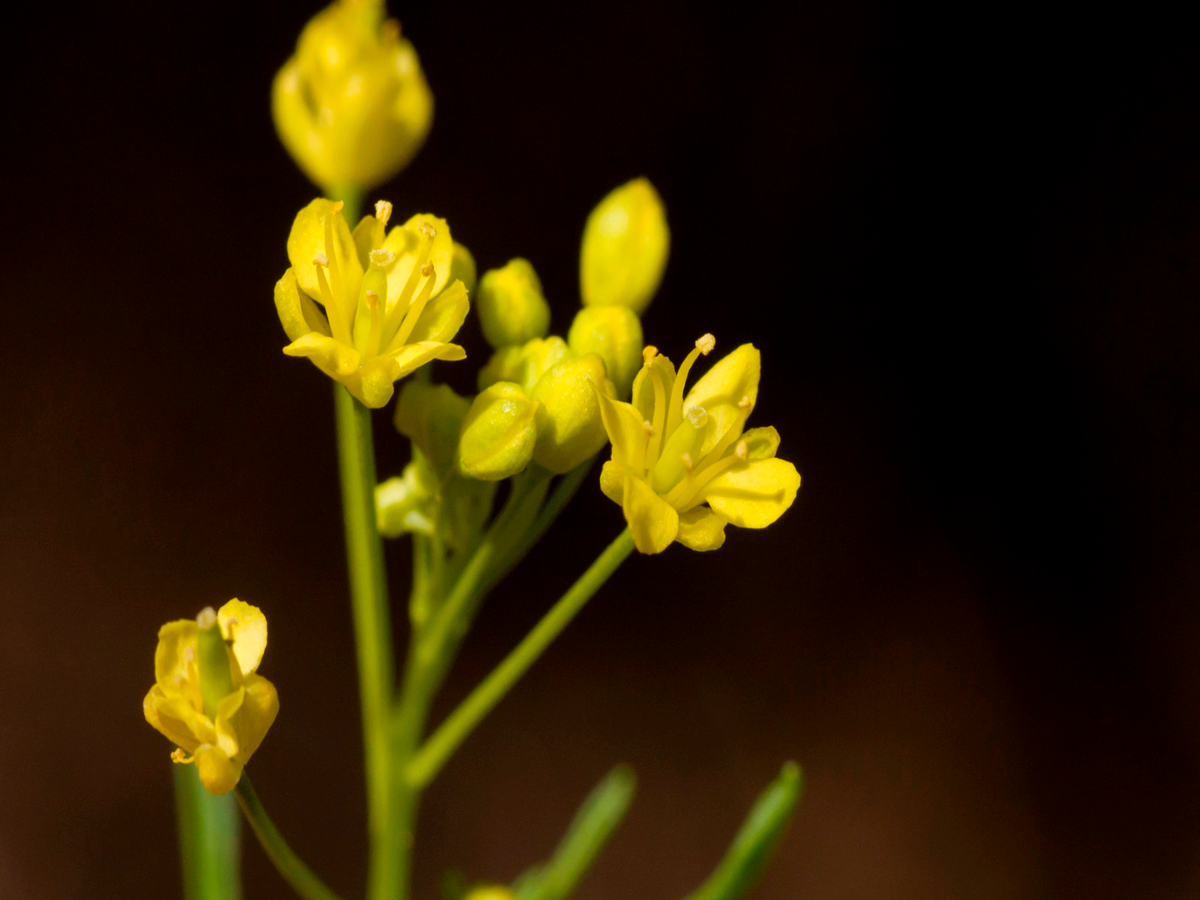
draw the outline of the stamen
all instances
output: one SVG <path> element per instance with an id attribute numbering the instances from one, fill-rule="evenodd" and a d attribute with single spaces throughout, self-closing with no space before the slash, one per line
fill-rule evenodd
<path id="1" fill-rule="evenodd" d="M 694 468 L 692 459 L 690 453 L 683 453 L 681 456 L 681 461 L 687 473 L 692 473 Z"/>
<path id="2" fill-rule="evenodd" d="M 702 353 L 706 355 L 715 347 L 715 339 L 712 334 L 705 334 L 695 342 L 694 348 L 686 357 L 679 369 L 673 384 L 670 403 L 668 407 L 667 426 L 668 433 L 672 433 L 681 420 L 683 398 L 686 380 L 695 361 Z"/>
<path id="3" fill-rule="evenodd" d="M 380 200 L 375 203 L 375 216 L 382 226 L 386 227 L 393 210 L 393 205 L 389 202 L 384 200 Z"/>
<path id="4" fill-rule="evenodd" d="M 743 426 L 753 407 L 753 402 L 749 396 L 743 396 L 738 402 L 737 406 L 739 411 L 735 419 L 705 457 L 701 464 L 701 469 L 714 463 L 723 456 L 730 445 L 741 435 Z"/>
<path id="5" fill-rule="evenodd" d="M 427 223 L 423 221 L 417 222 L 417 230 L 421 233 L 426 235 L 430 238 L 436 237 L 437 233 L 435 229 Z"/>
<path id="6" fill-rule="evenodd" d="M 379 341 L 381 326 L 380 305 L 378 296 L 375 291 L 369 290 L 364 293 L 364 301 L 370 315 L 370 323 L 364 356 L 371 357 L 377 355 L 379 347 Z"/>
<path id="7" fill-rule="evenodd" d="M 644 364 L 649 366 L 654 357 L 658 355 L 658 351 L 656 347 L 652 345 L 646 345 L 642 352 Z"/>
<path id="8" fill-rule="evenodd" d="M 340 297 L 343 293 L 343 288 L 337 250 L 333 236 L 333 221 L 335 216 L 340 213 L 344 205 L 343 201 L 337 201 L 330 208 L 324 219 L 325 253 L 330 274 L 330 282 L 334 295 Z"/>
<path id="9" fill-rule="evenodd" d="M 328 257 L 323 253 L 318 253 L 312 261 L 314 265 L 324 267 L 328 266 Z"/>
<path id="10" fill-rule="evenodd" d="M 656 464 L 665 438 L 664 427 L 666 416 L 666 392 L 661 373 L 656 365 L 650 365 L 649 368 L 654 388 L 655 407 L 654 412 L 654 432 L 649 439 L 645 463 L 647 468 L 652 470 Z"/>
<path id="11" fill-rule="evenodd" d="M 217 620 L 217 614 L 213 608 L 210 606 L 205 608 L 196 616 L 196 621 L 199 628 L 204 629 L 211 628 Z"/>
<path id="12" fill-rule="evenodd" d="M 352 347 L 351 328 L 345 317 L 345 312 L 334 299 L 325 275 L 325 269 L 323 265 L 316 266 L 316 272 L 322 303 L 325 307 L 333 338 L 337 341 Z"/>
<path id="13" fill-rule="evenodd" d="M 382 340 L 389 348 L 395 343 L 393 338 L 410 308 L 412 296 L 427 264 L 432 250 L 432 239 L 425 239 L 422 243 L 411 271 L 396 299 L 386 310 L 384 325 L 382 331 Z M 422 226 L 430 232 L 434 230 L 422 222 L 416 227 L 423 235 Z"/>
<path id="14" fill-rule="evenodd" d="M 398 349 L 404 345 L 413 331 L 421 314 L 426 306 L 432 295 L 435 279 L 432 275 L 432 265 L 427 263 L 422 269 L 427 268 L 431 270 L 420 293 L 409 308 L 397 333 L 388 346 L 388 352 Z"/>
<path id="15" fill-rule="evenodd" d="M 173 763 L 180 764 L 188 764 L 194 762 L 195 756 L 188 756 L 182 748 L 177 748 L 172 752 L 170 757 Z"/>
<path id="16" fill-rule="evenodd" d="M 704 500 L 703 490 L 715 478 L 733 466 L 746 461 L 748 457 L 748 444 L 741 440 L 736 447 L 734 453 L 703 469 L 698 477 L 681 482 L 664 499 L 681 514 Z"/>

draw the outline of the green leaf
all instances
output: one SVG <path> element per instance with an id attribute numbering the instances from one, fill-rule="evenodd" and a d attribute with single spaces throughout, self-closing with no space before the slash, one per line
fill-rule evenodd
<path id="1" fill-rule="evenodd" d="M 624 816 L 632 800 L 636 782 L 633 771 L 624 765 L 614 768 L 592 791 L 577 812 L 550 860 L 543 864 L 532 867 L 516 879 L 512 887 L 516 900 L 561 900 L 572 893 Z"/>
<path id="2" fill-rule="evenodd" d="M 787 762 L 780 774 L 761 795 L 743 824 L 726 854 L 709 879 L 685 900 L 735 900 L 744 896 L 758 880 L 773 851 L 780 841 L 801 794 L 802 776 L 799 766 L 793 762 Z"/>

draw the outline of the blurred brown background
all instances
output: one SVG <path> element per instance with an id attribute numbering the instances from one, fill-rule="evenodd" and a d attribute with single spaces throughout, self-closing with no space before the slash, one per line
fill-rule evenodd
<path id="1" fill-rule="evenodd" d="M 1200 108 L 1194 54 L 1173 24 L 1019 16 L 1011 11 L 913 19 L 860 0 L 780 7 L 739 6 L 715 15 L 688 4 L 609 3 L 567 8 L 392 4 L 419 52 L 438 103 L 432 138 L 410 169 L 375 194 L 446 218 L 484 268 L 523 254 L 539 269 L 561 332 L 577 307 L 577 242 L 587 210 L 615 184 L 646 173 L 666 199 L 675 240 L 666 280 L 645 321 L 648 338 L 673 357 L 706 330 L 726 349 L 753 340 L 765 357 L 757 424 L 775 424 L 805 480 L 796 507 L 767 532 L 734 531 L 721 552 L 631 560 L 455 758 L 424 802 L 418 851 L 419 898 L 432 898 L 442 870 L 504 881 L 549 852 L 580 798 L 615 761 L 632 762 L 641 780 L 634 809 L 578 897 L 678 899 L 705 877 L 758 791 L 789 757 L 804 764 L 808 791 L 758 898 L 1192 897 L 1200 890 L 1200 614 L 1196 606 L 1200 427 Z M 317 4 L 147 4 L 33 8 L 32 23 L 6 31 L 0 463 L 0 897 L 53 899 L 178 896 L 167 742 L 141 721 L 158 625 L 237 595 L 267 610 L 272 636 L 263 670 L 280 688 L 283 712 L 252 765 L 258 791 L 291 842 L 336 889 L 356 897 L 364 862 L 360 740 L 340 530 L 329 385 L 308 363 L 287 359 L 270 297 L 292 216 L 314 193 L 274 140 L 267 86 Z M 621 525 L 619 511 L 592 486 L 484 610 L 439 707 L 444 711 L 488 671 Z M 253 842 L 245 849 L 247 897 L 288 896 Z M 463 390 L 487 352 L 472 321 L 463 331 L 472 362 L 437 370 Z M 376 428 L 382 473 L 398 472 L 407 451 L 381 414 Z M 389 546 L 394 593 L 404 594 L 408 546 Z"/>

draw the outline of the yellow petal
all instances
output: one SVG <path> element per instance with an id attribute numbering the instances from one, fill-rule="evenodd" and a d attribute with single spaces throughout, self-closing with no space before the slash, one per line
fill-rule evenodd
<path id="1" fill-rule="evenodd" d="M 346 381 L 346 385 L 353 395 L 369 408 L 382 408 L 391 398 L 394 392 L 394 383 L 402 374 L 399 364 L 394 357 L 385 356 L 371 359 L 351 378 Z"/>
<path id="2" fill-rule="evenodd" d="M 619 504 L 623 504 L 624 494 L 624 483 L 626 476 L 624 467 L 610 460 L 603 464 L 600 477 L 600 485 L 603 493 L 610 499 Z"/>
<path id="3" fill-rule="evenodd" d="M 200 746 L 194 751 L 195 761 L 201 782 L 210 793 L 218 795 L 227 793 L 235 787 L 240 778 L 243 764 L 232 759 L 219 747 L 207 743 Z"/>
<path id="4" fill-rule="evenodd" d="M 431 341 L 445 343 L 450 341 L 458 332 L 464 321 L 470 307 L 466 289 L 461 281 L 456 281 L 426 305 L 408 339 L 409 344 Z"/>
<path id="5" fill-rule="evenodd" d="M 713 366 L 690 390 L 683 401 L 683 410 L 700 405 L 706 410 L 712 423 L 699 453 L 706 454 L 729 429 L 743 420 L 748 410 L 743 410 L 738 406 L 743 397 L 749 397 L 752 408 L 757 395 L 761 367 L 759 351 L 750 344 L 743 344 Z"/>
<path id="6" fill-rule="evenodd" d="M 773 458 L 776 454 L 780 441 L 779 432 L 773 426 L 767 426 L 747 430 L 742 434 L 741 439 L 748 444 L 748 458 L 752 460 Z"/>
<path id="7" fill-rule="evenodd" d="M 676 540 L 693 550 L 700 551 L 715 550 L 722 546 L 725 540 L 724 530 L 728 520 L 706 507 L 700 506 L 681 514 L 679 518 L 679 529 Z"/>
<path id="8" fill-rule="evenodd" d="M 762 528 L 772 523 L 793 504 L 801 479 L 793 464 L 777 458 L 750 461 L 725 471 L 712 480 L 703 493 L 711 507 L 738 527 Z"/>
<path id="9" fill-rule="evenodd" d="M 294 341 L 282 350 L 287 355 L 297 357 L 307 357 L 324 373 L 338 381 L 344 381 L 358 370 L 361 359 L 360 355 L 352 348 L 329 337 L 312 332 Z"/>
<path id="10" fill-rule="evenodd" d="M 655 554 L 661 552 L 675 540 L 678 531 L 679 519 L 677 512 L 651 489 L 643 479 L 630 476 L 625 478 L 625 488 L 623 502 L 623 510 L 637 549 L 644 554 Z"/>
<path id="11" fill-rule="evenodd" d="M 329 215 L 334 202 L 326 199 L 317 198 L 297 214 L 287 241 L 288 256 L 300 289 L 314 299 L 320 299 L 320 292 L 313 260 L 321 254 L 330 260 L 331 266 L 327 273 L 334 291 L 340 290 L 331 275 L 335 268 L 342 281 L 341 296 L 356 298 L 364 271 L 359 261 L 353 237 L 342 213 L 333 214 L 332 230 L 334 247 L 326 247 L 324 228 L 325 217 Z"/>
<path id="12" fill-rule="evenodd" d="M 252 675 L 247 677 L 244 688 L 244 697 L 235 715 L 231 717 L 230 723 L 237 736 L 238 750 L 235 759 L 244 764 L 248 762 L 251 756 L 257 749 L 277 716 L 279 708 L 278 694 L 273 684 L 262 676 Z"/>
<path id="13" fill-rule="evenodd" d="M 170 740 L 190 753 L 200 744 L 217 740 L 212 721 L 183 697 L 165 695 L 156 684 L 144 701 L 144 714 L 148 722 Z"/>
<path id="14" fill-rule="evenodd" d="M 241 686 L 236 690 L 222 698 L 218 705 L 215 721 L 216 743 L 228 756 L 233 757 L 238 753 L 239 747 L 238 735 L 232 720 L 236 717 L 242 706 L 245 696 L 245 687 Z"/>
<path id="15" fill-rule="evenodd" d="M 155 680 L 167 696 L 184 695 L 197 700 L 196 707 L 201 707 L 198 670 L 196 664 L 198 627 L 195 620 L 177 620 L 163 625 L 159 630 L 155 656 Z"/>
<path id="16" fill-rule="evenodd" d="M 256 670 L 261 660 L 267 641 L 267 621 L 261 610 L 257 607 L 235 598 L 224 604 L 218 612 L 218 620 L 225 640 L 232 640 L 232 648 L 243 674 L 248 675 Z"/>
<path id="17" fill-rule="evenodd" d="M 278 316 L 289 339 L 295 340 L 313 331 L 327 336 L 331 334 L 327 319 L 310 297 L 299 290 L 293 270 L 289 268 L 275 286 L 274 299 Z"/>
<path id="18" fill-rule="evenodd" d="M 452 263 L 454 246 L 449 227 L 445 220 L 429 214 L 419 214 L 412 217 L 405 223 L 392 229 L 385 239 L 381 249 L 394 253 L 396 261 L 387 276 L 387 313 L 400 296 L 414 268 L 420 261 L 420 253 L 427 238 L 417 229 L 423 223 L 436 231 L 428 259 L 435 269 L 433 294 L 440 292 L 448 282 Z"/>
<path id="19" fill-rule="evenodd" d="M 648 368 L 643 366 L 635 377 L 632 390 L 633 404 L 646 421 L 654 422 L 655 406 L 655 394 L 654 381 Z M 669 402 L 675 377 L 675 368 L 668 358 L 660 354 L 654 357 L 651 364 L 658 372 L 662 380 L 664 388 L 664 403 Z"/>
<path id="20" fill-rule="evenodd" d="M 598 399 L 604 427 L 613 448 L 612 460 L 621 466 L 633 469 L 638 460 L 644 458 L 645 446 L 648 437 L 644 429 L 642 416 L 631 404 L 609 398 L 603 391 L 597 390 L 596 395 Z"/>
<path id="21" fill-rule="evenodd" d="M 407 344 L 393 355 L 400 367 L 400 374 L 396 377 L 403 377 L 428 362 L 435 359 L 450 361 L 462 360 L 466 357 L 465 351 L 460 345 L 429 341 L 412 344 Z"/>

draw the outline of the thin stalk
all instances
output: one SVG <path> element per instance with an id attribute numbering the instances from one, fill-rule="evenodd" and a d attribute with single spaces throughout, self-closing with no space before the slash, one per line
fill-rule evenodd
<path id="1" fill-rule="evenodd" d="M 404 769 L 404 780 L 418 789 L 428 784 L 442 767 L 452 753 L 539 657 L 615 570 L 632 552 L 634 545 L 630 531 L 625 528 L 519 644 L 440 726 Z"/>
<path id="2" fill-rule="evenodd" d="M 211 795 L 201 784 L 196 765 L 174 765 L 175 795 L 185 900 L 240 900 L 242 895 L 240 879 L 240 825 L 234 801 L 228 796 Z"/>
<path id="3" fill-rule="evenodd" d="M 393 678 L 391 633 L 381 539 L 377 527 L 374 495 L 376 476 L 370 410 L 354 399 L 344 387 L 335 384 L 335 404 L 346 545 L 359 674 L 363 727 L 370 848 L 367 896 L 373 900 L 391 900 L 399 894 L 395 859 L 402 841 L 392 814 L 391 789 L 393 760 L 389 736 Z"/>
<path id="4" fill-rule="evenodd" d="M 247 775 L 244 771 L 235 789 L 237 801 L 263 849 L 281 875 L 303 900 L 341 900 L 338 896 L 324 884 L 292 850 L 283 838 L 260 802 Z"/>

